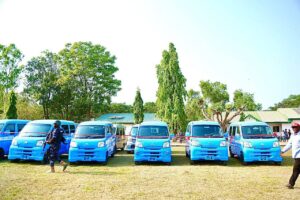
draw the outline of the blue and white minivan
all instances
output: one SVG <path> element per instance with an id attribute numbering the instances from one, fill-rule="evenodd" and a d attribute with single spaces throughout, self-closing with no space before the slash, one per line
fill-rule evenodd
<path id="1" fill-rule="evenodd" d="M 86 162 L 89 161 L 101 162 L 105 164 L 107 163 L 108 157 L 113 157 L 116 152 L 116 137 L 113 133 L 113 125 L 111 122 L 101 121 L 86 121 L 88 122 L 83 122 L 79 124 L 76 130 L 74 137 L 71 142 L 71 146 L 69 150 L 69 162 L 72 163 L 82 161 Z"/>
<path id="2" fill-rule="evenodd" d="M 229 141 L 230 143 L 229 148 L 230 156 L 232 157 L 237 156 L 245 165 L 249 162 L 262 161 L 274 162 L 276 164 L 281 164 L 282 160 L 280 153 L 281 149 L 277 138 L 273 137 L 271 129 L 266 123 L 262 122 L 237 122 L 231 124 L 228 129 Z"/>
<path id="3" fill-rule="evenodd" d="M 163 162 L 169 165 L 171 164 L 172 158 L 170 139 L 167 123 L 158 121 L 154 121 L 152 122 L 144 122 L 139 125 L 135 146 L 134 154 L 134 158 L 135 164 L 139 164 L 144 161 L 151 162 Z"/>
<path id="4" fill-rule="evenodd" d="M 133 125 L 131 128 L 130 133 L 129 133 L 127 142 L 125 147 L 125 151 L 129 152 L 127 153 L 132 153 L 134 152 L 136 139 L 137 134 L 139 125 L 137 124 L 138 125 Z"/>
<path id="5" fill-rule="evenodd" d="M 17 137 L 15 137 L 10 148 L 9 152 L 8 159 L 13 161 L 18 160 L 31 160 L 40 161 L 44 163 L 48 161 L 47 151 L 49 147 L 48 144 L 44 146 L 47 134 L 54 129 L 53 123 L 57 120 L 35 120 L 30 122 L 25 126 Z M 61 126 L 64 130 L 64 137 L 66 140 L 64 145 L 62 142 L 60 149 L 59 154 L 67 154 L 69 149 L 71 139 L 76 129 L 74 121 L 59 120 L 61 121 Z"/>
<path id="6" fill-rule="evenodd" d="M 11 145 L 13 138 L 16 137 L 23 128 L 29 121 L 27 120 L 10 119 L 6 119 L 4 120 L 0 120 L 0 159 L 4 158 L 5 155 L 8 155 L 9 149 Z"/>
<path id="7" fill-rule="evenodd" d="M 193 164 L 197 161 L 202 161 L 206 160 L 213 161 L 219 161 L 223 163 L 223 164 L 227 164 L 228 158 L 228 147 L 227 142 L 223 135 L 220 125 L 216 122 L 210 121 L 193 121 L 188 124 L 186 132 L 186 148 L 185 146 L 186 156 L 190 159 L 190 163 Z"/>

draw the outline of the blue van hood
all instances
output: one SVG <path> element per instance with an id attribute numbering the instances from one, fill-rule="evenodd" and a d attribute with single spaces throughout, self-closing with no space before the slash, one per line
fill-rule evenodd
<path id="1" fill-rule="evenodd" d="M 136 142 L 141 142 L 144 148 L 147 147 L 145 148 L 150 147 L 160 147 L 160 148 L 164 146 L 162 145 L 166 142 L 170 142 L 169 138 L 165 139 L 144 139 L 138 138 L 137 137 Z"/>
<path id="2" fill-rule="evenodd" d="M 45 141 L 45 137 L 15 137 L 15 140 L 17 140 L 17 143 L 19 147 L 35 147 L 38 141 Z"/>
<path id="3" fill-rule="evenodd" d="M 76 142 L 77 144 L 77 148 L 96 148 L 98 147 L 98 143 L 101 142 L 105 142 L 105 139 L 72 139 L 72 142 Z"/>
<path id="4" fill-rule="evenodd" d="M 220 147 L 220 143 L 223 141 L 226 141 L 225 138 L 191 138 L 191 141 L 198 141 L 200 143 L 201 147 L 208 148 L 215 148 Z"/>
<path id="5" fill-rule="evenodd" d="M 274 142 L 278 142 L 279 141 L 275 138 L 272 138 L 268 139 L 245 139 L 243 140 L 251 143 L 253 148 L 263 148 L 261 149 L 268 148 L 273 148 L 273 144 Z"/>

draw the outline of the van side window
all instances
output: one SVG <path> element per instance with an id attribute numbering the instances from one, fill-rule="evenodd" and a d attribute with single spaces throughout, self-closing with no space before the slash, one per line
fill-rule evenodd
<path id="1" fill-rule="evenodd" d="M 233 134 L 231 135 L 235 136 L 236 132 L 236 128 L 238 127 L 235 126 L 233 127 L 231 128 L 233 128 L 232 131 Z"/>
<path id="2" fill-rule="evenodd" d="M 71 133 L 69 131 L 69 126 L 67 125 L 62 125 L 63 130 L 64 128 L 65 134 L 69 135 L 67 134 Z"/>
<path id="3" fill-rule="evenodd" d="M 75 128 L 76 130 L 75 126 L 76 125 L 70 125 L 70 133 L 75 133 Z"/>
<path id="4" fill-rule="evenodd" d="M 7 124 L 4 130 L 5 133 L 10 133 L 8 134 L 14 135 L 15 133 L 15 124 Z"/>
<path id="5" fill-rule="evenodd" d="M 239 127 L 235 127 L 237 128 L 236 131 L 237 134 L 240 134 L 240 128 Z"/>
<path id="6" fill-rule="evenodd" d="M 17 127 L 19 133 L 22 129 L 23 129 L 26 124 L 17 124 Z"/>

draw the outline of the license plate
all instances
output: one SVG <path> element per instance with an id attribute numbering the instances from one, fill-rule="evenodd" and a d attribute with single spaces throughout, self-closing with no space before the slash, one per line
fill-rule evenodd
<path id="1" fill-rule="evenodd" d="M 151 157 L 150 156 L 149 161 L 156 161 L 157 159 L 153 157 Z"/>
<path id="2" fill-rule="evenodd" d="M 90 157 L 89 156 L 85 156 L 84 159 L 85 160 L 90 160 Z"/>
<path id="3" fill-rule="evenodd" d="M 263 161 L 267 161 L 267 157 L 265 156 L 261 156 L 261 160 Z"/>
<path id="4" fill-rule="evenodd" d="M 214 158 L 214 156 L 206 156 L 206 159 L 209 160 L 213 160 Z"/>

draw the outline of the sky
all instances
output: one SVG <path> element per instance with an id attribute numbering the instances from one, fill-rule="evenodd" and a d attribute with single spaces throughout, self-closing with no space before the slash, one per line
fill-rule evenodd
<path id="1" fill-rule="evenodd" d="M 116 74 L 117 78 L 122 81 L 122 90 L 113 98 L 113 102 L 132 104 L 138 87 L 140 88 L 144 102 L 155 101 L 158 86 L 155 66 L 160 63 L 163 50 L 167 50 L 170 42 L 174 43 L 179 57 L 179 64 L 183 74 L 187 80 L 186 89 L 200 90 L 199 85 L 201 80 L 219 81 L 226 84 L 231 97 L 237 88 L 254 94 L 256 102 L 262 103 L 264 110 L 292 94 L 300 94 L 300 1 L 294 0 L 253 0 L 249 1 L 229 0 L 105 0 L 25 0 L 0 0 L 0 43 L 6 45 L 13 43 L 23 52 L 25 62 L 47 49 L 53 52 L 57 52 L 62 49 L 66 43 L 81 41 L 90 41 L 96 44 L 100 44 L 117 57 L 116 66 L 120 69 Z"/>

